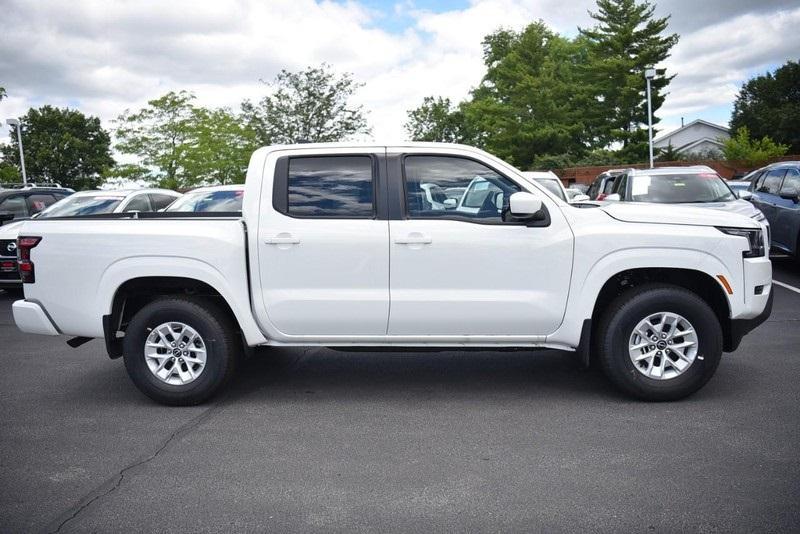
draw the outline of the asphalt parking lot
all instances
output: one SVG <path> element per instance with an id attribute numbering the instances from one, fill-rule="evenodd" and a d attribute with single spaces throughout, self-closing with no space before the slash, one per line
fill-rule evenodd
<path id="1" fill-rule="evenodd" d="M 325 349 L 268 350 L 250 359 L 228 393 L 206 406 L 169 409 L 150 402 L 130 384 L 121 361 L 108 360 L 99 341 L 71 350 L 62 339 L 22 335 L 12 323 L 9 296 L 0 293 L 0 530 L 4 532 L 137 531 L 143 532 L 262 531 L 490 531 L 743 532 L 798 531 L 800 521 L 800 295 L 778 285 L 771 319 L 748 337 L 736 353 L 726 355 L 714 379 L 695 396 L 677 403 L 645 404 L 623 398 L 597 373 L 576 371 L 568 354 L 556 352 L 341 353 Z M 775 279 L 800 288 L 800 274 L 786 259 L 776 259 Z"/>

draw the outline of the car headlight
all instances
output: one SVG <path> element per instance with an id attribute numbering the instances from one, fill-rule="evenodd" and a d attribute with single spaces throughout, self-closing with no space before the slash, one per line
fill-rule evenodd
<path id="1" fill-rule="evenodd" d="M 743 237 L 747 239 L 749 244 L 749 250 L 743 252 L 743 257 L 747 258 L 760 257 L 765 255 L 764 239 L 762 229 L 753 229 L 730 227 L 717 227 L 717 229 L 726 234 L 734 236 Z"/>
<path id="2" fill-rule="evenodd" d="M 754 220 L 761 222 L 766 220 L 766 218 L 763 213 L 759 210 L 757 210 L 756 213 L 751 216 Z"/>

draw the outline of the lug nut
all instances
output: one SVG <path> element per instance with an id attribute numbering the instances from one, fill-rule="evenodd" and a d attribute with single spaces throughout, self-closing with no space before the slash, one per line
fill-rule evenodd
<path id="1" fill-rule="evenodd" d="M 650 347 L 649 345 L 649 350 L 654 350 L 655 348 L 655 346 L 651 345 Z"/>
<path id="2" fill-rule="evenodd" d="M 175 341 L 174 343 L 173 341 L 171 344 L 172 347 L 175 347 L 176 345 Z"/>
<path id="3" fill-rule="evenodd" d="M 662 333 L 661 336 L 662 338 L 666 338 L 666 334 Z"/>
<path id="4" fill-rule="evenodd" d="M 183 356 L 188 356 L 188 351 L 183 351 Z"/>
<path id="5" fill-rule="evenodd" d="M 174 362 L 176 358 L 175 357 L 171 357 L 171 361 L 173 361 Z"/>
<path id="6" fill-rule="evenodd" d="M 659 350 L 657 353 L 657 356 L 661 356 L 662 354 L 661 350 L 660 352 Z"/>

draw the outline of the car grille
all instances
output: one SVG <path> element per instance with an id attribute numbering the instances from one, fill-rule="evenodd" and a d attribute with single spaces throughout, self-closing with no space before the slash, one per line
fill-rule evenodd
<path id="1" fill-rule="evenodd" d="M 10 257 L 15 258 L 17 257 L 16 246 L 16 240 L 0 240 L 0 257 Z"/>

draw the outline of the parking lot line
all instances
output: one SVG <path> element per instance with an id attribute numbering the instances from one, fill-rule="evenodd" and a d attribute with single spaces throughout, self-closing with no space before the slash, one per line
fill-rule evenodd
<path id="1" fill-rule="evenodd" d="M 800 294 L 800 288 L 795 287 L 786 283 L 778 281 L 773 279 L 773 283 L 796 293 Z"/>

